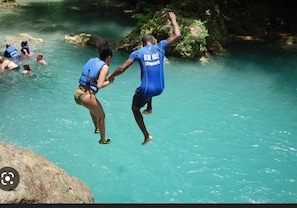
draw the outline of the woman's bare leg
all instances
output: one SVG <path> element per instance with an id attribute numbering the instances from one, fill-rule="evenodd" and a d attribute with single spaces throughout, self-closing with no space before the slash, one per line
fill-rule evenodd
<path id="1" fill-rule="evenodd" d="M 99 122 L 96 116 L 97 115 L 95 115 L 90 111 L 89 110 L 90 114 L 90 115 L 92 119 L 95 129 L 95 133 L 99 133 Z"/>
<path id="2" fill-rule="evenodd" d="M 98 125 L 100 132 L 101 141 L 106 142 L 107 140 L 107 139 L 105 135 L 105 114 L 102 106 L 100 102 L 96 99 L 95 95 L 91 94 L 86 96 L 85 96 L 82 101 L 82 105 L 87 108 L 88 108 L 91 114 L 92 119 L 93 119 L 93 115 L 98 121 Z"/>

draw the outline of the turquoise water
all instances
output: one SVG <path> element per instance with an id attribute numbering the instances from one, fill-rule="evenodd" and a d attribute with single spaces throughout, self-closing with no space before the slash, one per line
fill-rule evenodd
<path id="1" fill-rule="evenodd" d="M 133 28 L 133 24 L 124 18 L 116 18 L 109 20 L 87 23 L 83 22 L 91 17 L 96 18 L 98 14 L 94 11 L 85 15 L 69 17 L 68 8 L 74 6 L 76 1 L 56 2 L 45 2 L 41 4 L 32 3 L 25 9 L 17 12 L 24 13 L 30 9 L 30 15 L 21 21 L 21 15 L 14 18 L 20 20 L 10 27 L 10 15 L 13 11 L 0 9 L 2 18 L 0 36 L 4 43 L 5 37 L 25 32 L 37 38 L 42 38 L 46 43 L 31 43 L 34 53 L 42 52 L 49 66 L 37 66 L 34 58 L 25 61 L 30 63 L 37 78 L 24 77 L 18 72 L 0 74 L 0 116 L 0 140 L 32 150 L 42 155 L 89 186 L 95 198 L 95 203 L 297 203 L 297 197 L 297 58 L 297 48 L 282 48 L 262 43 L 238 45 L 228 50 L 228 55 L 223 57 L 212 57 L 209 64 L 203 65 L 198 61 L 183 60 L 169 57 L 169 63 L 165 64 L 166 84 L 164 93 L 153 100 L 153 114 L 144 116 L 148 130 L 153 137 L 153 141 L 142 147 L 143 137 L 134 120 L 131 110 L 131 100 L 135 89 L 139 84 L 139 71 L 137 63 L 116 79 L 112 85 L 101 90 L 97 95 L 105 110 L 106 116 L 106 134 L 114 141 L 109 145 L 98 145 L 99 136 L 93 133 L 94 129 L 87 110 L 75 104 L 73 96 L 84 63 L 91 57 L 97 56 L 96 50 L 85 46 L 72 45 L 64 42 L 64 36 L 71 32 L 80 32 L 95 33 L 109 40 L 115 40 L 128 34 Z M 127 58 L 127 54 L 115 51 L 111 66 L 111 72 Z M 58 15 L 50 15 L 59 4 L 64 6 Z M 52 27 L 54 23 L 61 26 L 57 29 L 43 30 L 47 27 Z M 45 8 L 49 11 L 39 18 L 40 9 Z"/>

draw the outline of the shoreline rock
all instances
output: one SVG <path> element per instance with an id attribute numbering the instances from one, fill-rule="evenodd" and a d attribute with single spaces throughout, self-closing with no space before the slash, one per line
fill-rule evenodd
<path id="1" fill-rule="evenodd" d="M 96 48 L 96 45 L 97 41 L 103 40 L 101 38 L 91 34 L 84 33 L 76 34 L 72 33 L 64 36 L 66 37 L 64 38 L 65 42 L 78 45 L 88 45 L 93 47 Z"/>
<path id="2" fill-rule="evenodd" d="M 51 203 L 82 203 L 80 204 L 94 203 L 94 197 L 89 188 L 82 182 L 78 178 L 71 176 L 66 172 L 53 163 L 49 161 L 44 157 L 30 150 L 10 144 L 4 142 L 0 142 L 0 170 L 4 167 L 11 167 L 17 171 L 20 179 L 17 187 L 12 190 L 8 191 L 0 189 L 0 203 L 9 204 L 28 204 Z M 1 180 L 4 180 L 4 176 L 0 173 Z"/>

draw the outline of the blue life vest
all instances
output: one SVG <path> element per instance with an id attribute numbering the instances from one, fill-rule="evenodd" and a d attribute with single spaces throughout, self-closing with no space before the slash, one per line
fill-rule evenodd
<path id="1" fill-rule="evenodd" d="M 22 54 L 25 54 L 24 49 L 26 49 L 28 54 L 30 54 L 29 46 L 28 45 L 24 45 L 26 46 L 23 46 L 21 50 Z"/>
<path id="2" fill-rule="evenodd" d="M 80 78 L 79 81 L 80 84 L 89 88 L 95 93 L 97 93 L 99 89 L 98 90 L 97 84 L 97 80 L 101 69 L 106 63 L 98 58 L 92 58 L 84 65 L 82 73 Z"/>
<path id="3" fill-rule="evenodd" d="M 11 46 L 7 47 L 6 51 L 7 51 L 11 58 L 19 58 L 20 56 L 17 51 L 17 50 L 14 46 Z"/>

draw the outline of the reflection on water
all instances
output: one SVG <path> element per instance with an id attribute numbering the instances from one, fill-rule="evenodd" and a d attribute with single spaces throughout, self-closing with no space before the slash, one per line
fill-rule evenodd
<path id="1" fill-rule="evenodd" d="M 91 1 L 32 1 L 24 8 L 0 10 L 1 22 L 1 40 L 25 32 L 37 38 L 42 38 L 44 43 L 30 43 L 35 54 L 42 52 L 49 65 L 41 66 L 36 64 L 34 58 L 26 60 L 36 75 L 36 79 L 27 79 L 17 72 L 0 74 L 0 140 L 21 146 L 39 153 L 88 185 L 94 195 L 96 203 L 296 203 L 297 159 L 297 88 L 296 49 L 287 50 L 266 44 L 242 44 L 229 49 L 229 55 L 224 57 L 211 57 L 209 64 L 203 65 L 198 61 L 182 60 L 170 57 L 165 66 L 165 92 L 153 100 L 153 114 L 144 117 L 149 131 L 155 139 L 147 145 L 142 147 L 142 135 L 135 122 L 131 110 L 132 95 L 139 84 L 139 69 L 137 64 L 133 65 L 111 85 L 99 91 L 98 96 L 106 112 L 106 134 L 113 140 L 112 144 L 104 146 L 97 144 L 99 137 L 93 133 L 93 126 L 86 109 L 74 104 L 73 95 L 83 66 L 89 58 L 97 56 L 96 50 L 87 46 L 77 46 L 64 42 L 64 35 L 73 32 L 97 33 L 104 38 L 114 40 L 124 37 L 134 28 L 128 17 L 119 15 L 116 7 L 107 9 L 103 6 L 79 6 L 79 2 L 95 2 Z M 115 51 L 111 66 L 111 72 L 127 58 L 127 54 Z"/>

